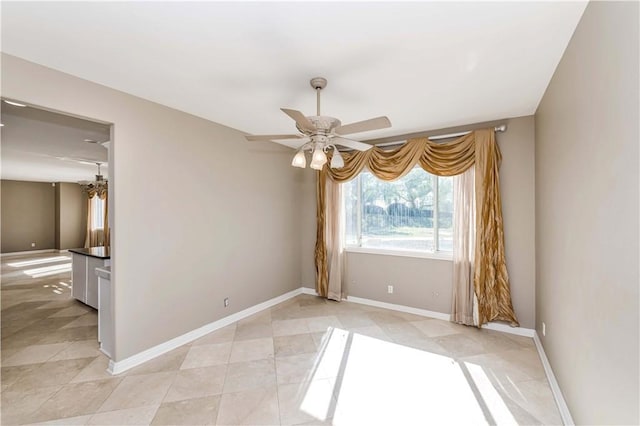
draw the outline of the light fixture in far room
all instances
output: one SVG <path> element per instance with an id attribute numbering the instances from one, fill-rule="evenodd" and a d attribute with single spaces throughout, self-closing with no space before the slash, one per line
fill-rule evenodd
<path id="1" fill-rule="evenodd" d="M 108 181 L 104 179 L 100 172 L 101 163 L 97 162 L 95 163 L 98 167 L 98 174 L 94 177 L 96 177 L 95 181 L 83 181 L 77 182 L 81 185 L 82 190 L 88 193 L 94 192 L 101 198 L 107 193 L 108 189 Z"/>

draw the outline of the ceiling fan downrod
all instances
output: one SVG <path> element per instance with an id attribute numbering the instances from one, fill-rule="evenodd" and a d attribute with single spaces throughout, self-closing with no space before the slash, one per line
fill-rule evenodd
<path id="1" fill-rule="evenodd" d="M 317 96 L 317 116 L 321 116 L 320 109 L 320 94 L 321 90 L 325 88 L 327 84 L 327 80 L 325 78 L 321 77 L 315 77 L 310 80 L 310 83 L 312 87 L 316 90 Z"/>

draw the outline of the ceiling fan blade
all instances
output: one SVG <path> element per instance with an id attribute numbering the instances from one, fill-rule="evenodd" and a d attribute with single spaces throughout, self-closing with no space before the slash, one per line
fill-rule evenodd
<path id="1" fill-rule="evenodd" d="M 339 137 L 333 137 L 331 140 L 333 144 L 341 145 L 345 147 L 360 151 L 365 151 L 373 148 L 373 145 L 357 141 L 350 139 Z"/>
<path id="2" fill-rule="evenodd" d="M 246 140 L 251 141 L 270 141 L 276 139 L 297 139 L 305 137 L 301 135 L 285 134 L 287 135 L 247 135 L 245 136 Z"/>
<path id="3" fill-rule="evenodd" d="M 390 121 L 385 115 L 380 117 L 374 118 L 358 122 L 348 124 L 340 126 L 335 129 L 335 134 L 343 135 L 363 132 L 368 131 L 381 129 L 391 127 Z"/>
<path id="4" fill-rule="evenodd" d="M 305 130 L 310 132 L 314 132 L 316 130 L 314 125 L 310 122 L 302 112 L 295 110 L 288 109 L 284 108 L 281 108 L 282 111 L 296 121 L 297 124 L 300 129 Z"/>

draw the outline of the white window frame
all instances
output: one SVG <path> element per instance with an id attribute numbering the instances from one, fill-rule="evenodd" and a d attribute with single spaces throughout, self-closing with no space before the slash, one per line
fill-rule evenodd
<path id="1" fill-rule="evenodd" d="M 453 251 L 439 251 L 439 176 L 428 173 L 434 178 L 433 187 L 434 194 L 433 203 L 433 214 L 432 218 L 433 224 L 433 234 L 434 240 L 433 244 L 434 250 L 432 251 L 421 250 L 399 249 L 382 248 L 362 247 L 362 185 L 360 175 L 356 177 L 356 181 L 358 197 L 357 196 L 356 227 L 357 231 L 356 240 L 357 244 L 346 244 L 346 235 L 343 235 L 344 249 L 347 252 L 390 256 L 422 258 L 453 261 Z M 343 196 L 341 202 L 341 210 L 343 215 L 346 214 L 345 197 Z"/>

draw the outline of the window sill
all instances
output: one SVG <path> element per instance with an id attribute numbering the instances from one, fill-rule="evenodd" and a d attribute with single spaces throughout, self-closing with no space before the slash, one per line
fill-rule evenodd
<path id="1" fill-rule="evenodd" d="M 422 252 L 406 250 L 395 250 L 376 248 L 369 248 L 355 247 L 345 247 L 345 252 L 368 254 L 392 256 L 418 258 L 438 260 L 448 261 L 452 261 L 453 259 L 452 253 L 442 252 Z"/>

